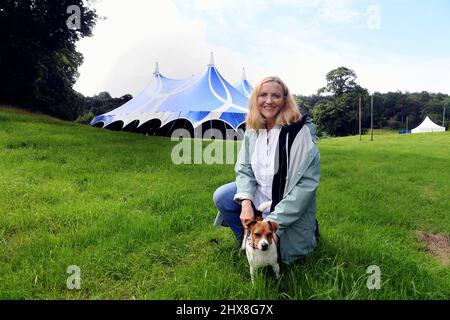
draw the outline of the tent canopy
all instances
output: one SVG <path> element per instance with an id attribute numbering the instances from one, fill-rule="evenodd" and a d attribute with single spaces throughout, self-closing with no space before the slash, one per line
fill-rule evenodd
<path id="1" fill-rule="evenodd" d="M 200 127 L 209 127 L 220 126 L 220 130 L 229 129 L 236 130 L 245 123 L 245 119 L 248 112 L 248 98 L 253 89 L 245 77 L 245 70 L 240 86 L 234 87 L 225 80 L 214 65 L 213 54 L 206 70 L 203 74 L 180 80 L 171 79 L 161 75 L 157 64 L 151 83 L 140 94 L 121 106 L 104 114 L 97 116 L 91 121 L 91 125 L 95 126 L 112 128 L 120 130 L 124 129 L 149 134 L 157 134 L 162 131 L 164 135 L 169 134 L 179 126 L 188 127 L 194 130 Z M 162 130 L 166 126 L 171 128 Z"/>
<path id="2" fill-rule="evenodd" d="M 413 133 L 417 133 L 432 132 L 442 132 L 446 131 L 445 128 L 436 124 L 427 116 L 423 122 L 418 126 L 410 131 Z"/>

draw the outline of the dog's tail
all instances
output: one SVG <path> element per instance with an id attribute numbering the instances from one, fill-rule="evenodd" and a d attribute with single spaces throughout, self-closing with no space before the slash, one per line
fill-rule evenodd
<path id="1" fill-rule="evenodd" d="M 265 209 L 270 208 L 270 207 L 272 203 L 272 201 L 265 201 L 267 202 L 263 202 L 262 205 L 261 203 L 257 209 L 258 211 L 263 212 Z"/>

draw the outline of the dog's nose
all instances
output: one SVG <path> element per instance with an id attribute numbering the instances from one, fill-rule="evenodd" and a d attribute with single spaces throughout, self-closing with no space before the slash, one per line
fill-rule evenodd
<path id="1" fill-rule="evenodd" d="M 268 249 L 269 245 L 267 243 L 263 243 L 261 246 L 261 249 L 264 251 Z"/>

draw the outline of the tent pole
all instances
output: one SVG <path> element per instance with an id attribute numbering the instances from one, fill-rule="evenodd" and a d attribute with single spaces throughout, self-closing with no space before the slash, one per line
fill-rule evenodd
<path id="1" fill-rule="evenodd" d="M 373 95 L 372 93 L 371 100 L 371 141 L 373 141 Z"/>
<path id="2" fill-rule="evenodd" d="M 210 124 L 211 134 L 213 131 L 212 132 L 213 127 L 212 125 L 212 121 L 210 118 Z M 209 138 L 212 138 L 212 134 L 211 137 Z"/>
<path id="3" fill-rule="evenodd" d="M 171 132 L 176 120 L 174 120 L 173 119 L 172 124 L 167 134 L 167 136 L 171 136 L 172 134 L 172 132 Z"/>
<path id="4" fill-rule="evenodd" d="M 184 130 L 188 121 L 189 120 L 186 120 L 183 125 L 183 130 Z"/>
<path id="5" fill-rule="evenodd" d="M 359 139 L 361 142 L 361 97 L 359 97 Z"/>
<path id="6" fill-rule="evenodd" d="M 445 116 L 446 106 L 444 106 L 443 113 L 443 115 L 442 126 L 445 127 Z"/>
<path id="7" fill-rule="evenodd" d="M 224 133 L 222 138 L 223 140 L 227 140 L 228 136 L 227 135 L 227 127 L 225 123 L 226 122 L 223 122 L 224 128 Z"/>

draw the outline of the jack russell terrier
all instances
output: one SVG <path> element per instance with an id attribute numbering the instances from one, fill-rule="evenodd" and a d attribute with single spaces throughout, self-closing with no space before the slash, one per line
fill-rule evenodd
<path id="1" fill-rule="evenodd" d="M 262 221 L 262 212 L 271 205 L 270 200 L 260 205 L 255 213 L 255 220 L 247 223 L 247 227 L 244 231 L 244 237 L 241 248 L 243 250 L 245 249 L 250 268 L 250 273 L 252 282 L 254 285 L 254 274 L 258 268 L 269 265 L 271 266 L 277 278 L 279 277 L 280 270 L 279 263 L 279 244 L 277 235 L 275 233 L 278 227 L 278 223 L 271 221 Z"/>

